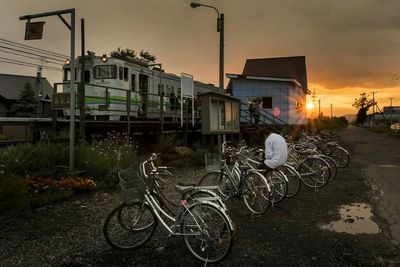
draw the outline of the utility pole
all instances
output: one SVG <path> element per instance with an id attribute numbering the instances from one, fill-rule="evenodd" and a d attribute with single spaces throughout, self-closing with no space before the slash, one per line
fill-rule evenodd
<path id="1" fill-rule="evenodd" d="M 374 91 L 372 92 L 373 96 L 373 107 L 372 122 L 372 127 L 374 127 L 375 123 L 374 125 L 375 115 L 375 104 L 376 106 L 375 99 L 375 93 L 378 93 L 378 91 Z"/>
<path id="2" fill-rule="evenodd" d="M 392 120 L 393 110 L 393 106 L 392 105 L 394 97 L 391 97 L 389 98 L 390 102 L 390 111 L 391 109 L 390 113 L 391 111 L 390 118 L 390 125 L 392 125 Z"/>
<path id="3" fill-rule="evenodd" d="M 333 117 L 333 110 L 332 112 L 333 108 L 333 104 L 330 104 L 331 118 Z"/>
<path id="4" fill-rule="evenodd" d="M 321 107 L 321 99 L 318 99 L 318 118 L 322 117 L 321 116 L 320 105 Z"/>

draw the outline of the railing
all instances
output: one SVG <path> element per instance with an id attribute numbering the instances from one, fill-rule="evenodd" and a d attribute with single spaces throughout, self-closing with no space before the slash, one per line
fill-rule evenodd
<path id="1" fill-rule="evenodd" d="M 288 123 L 277 117 L 267 111 L 260 109 L 259 110 L 259 115 L 260 115 L 259 119 L 259 123 L 260 123 L 265 126 L 276 125 L 287 125 Z M 241 107 L 240 109 L 241 113 L 240 118 L 251 124 L 255 123 L 253 114 L 248 110 L 248 105 L 245 103 L 241 102 Z"/>
<path id="2" fill-rule="evenodd" d="M 180 116 L 181 105 L 176 97 L 173 102 L 168 96 L 140 91 L 129 91 L 124 89 L 101 85 L 91 84 L 85 84 L 85 106 L 86 111 L 99 111 L 98 115 L 102 115 L 119 116 L 127 117 L 131 116 L 156 119 L 163 120 L 164 117 L 170 117 L 174 120 Z M 69 83 L 54 83 L 54 91 L 58 92 L 60 86 L 66 86 L 69 91 Z M 191 105 L 183 105 L 184 113 L 191 110 Z M 76 101 L 76 109 L 78 109 L 79 105 L 78 89 L 76 95 L 78 101 Z M 195 106 L 195 118 L 199 118 L 199 113 Z M 77 88 L 79 88 L 81 83 L 77 82 Z M 86 100 L 92 100 L 92 103 L 86 102 Z M 93 93 L 88 93 L 89 90 L 93 90 Z M 65 92 L 64 87 L 61 91 Z"/>

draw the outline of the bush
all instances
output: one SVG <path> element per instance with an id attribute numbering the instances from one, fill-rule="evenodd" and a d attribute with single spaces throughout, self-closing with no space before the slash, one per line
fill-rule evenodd
<path id="1" fill-rule="evenodd" d="M 6 147 L 0 151 L 0 161 L 4 165 L 3 170 L 5 173 L 12 174 L 19 176 L 32 175 L 36 175 L 47 170 L 55 169 L 56 165 L 65 165 L 68 161 L 68 155 L 67 146 L 62 144 L 45 144 L 41 143 L 36 145 L 28 144 L 20 144 L 13 146 Z"/>
<path id="2" fill-rule="evenodd" d="M 95 141 L 90 144 L 86 143 L 81 143 L 77 150 L 78 167 L 85 169 L 98 180 L 100 180 L 108 184 L 115 184 L 118 182 L 117 173 L 120 169 L 126 168 L 132 165 L 137 165 L 137 147 L 127 134 L 114 133 L 116 132 L 110 134 L 106 139 L 99 141 Z"/>
<path id="3" fill-rule="evenodd" d="M 326 130 L 329 131 L 339 131 L 347 127 L 348 123 L 348 122 L 345 117 L 335 117 L 331 118 L 323 117 L 322 118 L 312 119 L 308 120 L 307 125 L 307 131 L 308 133 L 312 133 L 316 131 Z"/>

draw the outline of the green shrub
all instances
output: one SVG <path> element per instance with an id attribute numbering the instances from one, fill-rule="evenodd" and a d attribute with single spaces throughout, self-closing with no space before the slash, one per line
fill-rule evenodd
<path id="1" fill-rule="evenodd" d="M 17 144 L 19 145 L 11 146 L 7 147 L 0 150 L 0 162 L 4 165 L 3 170 L 5 173 L 9 174 L 22 175 L 26 175 L 29 171 L 32 165 L 33 157 L 33 152 L 34 146 L 30 144 Z"/>
<path id="2" fill-rule="evenodd" d="M 126 168 L 132 165 L 137 165 L 137 147 L 133 141 L 125 134 L 115 133 L 111 133 L 106 139 L 92 142 L 91 144 L 85 143 L 80 144 L 77 150 L 78 167 L 85 169 L 98 180 L 100 180 L 108 184 L 114 184 L 118 182 L 117 173 L 120 169 Z"/>
<path id="3" fill-rule="evenodd" d="M 4 165 L 3 170 L 5 173 L 19 175 L 17 176 L 36 175 L 44 171 L 54 169 L 56 165 L 66 165 L 68 162 L 68 155 L 67 146 L 63 144 L 48 144 L 40 143 L 36 145 L 28 144 L 20 144 L 13 146 L 6 147 L 0 151 L 0 161 Z"/>

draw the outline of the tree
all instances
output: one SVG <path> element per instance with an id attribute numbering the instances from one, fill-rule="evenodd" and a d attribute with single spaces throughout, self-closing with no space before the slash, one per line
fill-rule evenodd
<path id="1" fill-rule="evenodd" d="M 137 58 L 137 53 L 133 50 L 128 48 L 124 49 L 121 49 L 121 47 L 118 47 L 117 50 L 112 51 L 110 52 L 110 56 L 118 59 L 125 60 L 129 60 L 129 58 Z"/>
<path id="2" fill-rule="evenodd" d="M 155 63 L 156 59 L 156 57 L 148 52 L 148 51 L 141 50 L 140 54 L 139 54 L 141 59 L 144 60 L 149 63 Z"/>
<path id="3" fill-rule="evenodd" d="M 119 59 L 127 61 L 129 61 L 129 59 L 137 59 L 142 60 L 148 63 L 155 63 L 156 59 L 156 57 L 148 52 L 148 51 L 141 50 L 138 56 L 135 50 L 127 48 L 125 49 L 121 49 L 121 47 L 119 47 L 115 50 L 110 52 L 110 56 Z"/>
<path id="4" fill-rule="evenodd" d="M 24 87 L 18 99 L 15 104 L 13 104 L 9 113 L 11 116 L 20 117 L 36 117 L 37 113 L 38 105 L 38 98 L 34 90 L 29 82 L 27 82 Z"/>
<path id="5" fill-rule="evenodd" d="M 372 99 L 368 99 L 369 96 L 368 96 L 365 92 L 360 94 L 360 98 L 356 99 L 352 105 L 354 107 L 358 109 L 359 109 L 357 114 L 356 121 L 357 125 L 362 126 L 365 121 L 366 121 L 367 117 L 367 113 L 370 107 L 376 104 L 376 102 Z"/>

